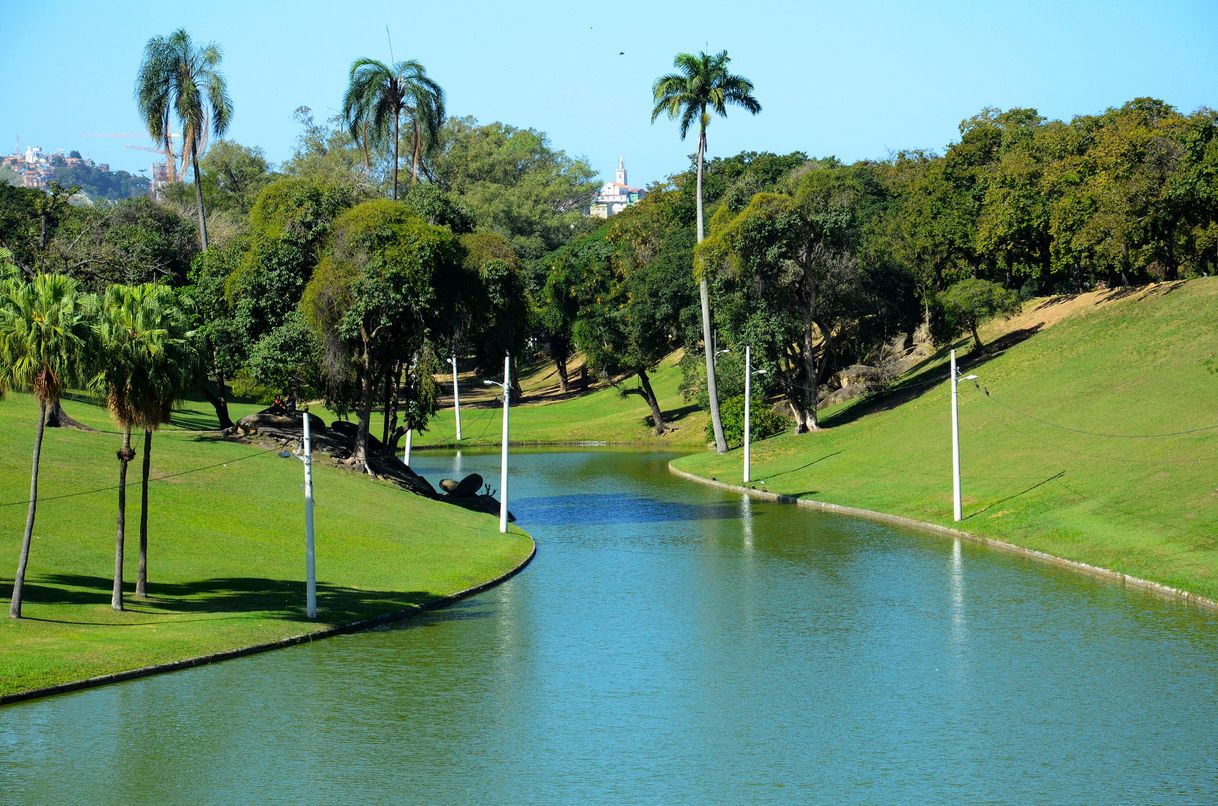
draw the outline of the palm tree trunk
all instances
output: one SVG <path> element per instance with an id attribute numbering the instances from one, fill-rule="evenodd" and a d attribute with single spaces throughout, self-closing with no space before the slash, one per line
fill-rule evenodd
<path id="1" fill-rule="evenodd" d="M 194 178 L 201 243 L 203 252 L 208 250 L 208 238 L 206 224 L 206 217 L 201 190 L 201 176 L 198 164 L 197 154 L 192 149 L 192 162 Z"/>
<path id="2" fill-rule="evenodd" d="M 118 506 L 116 538 L 115 572 L 112 593 L 112 607 L 116 610 L 123 611 L 123 573 L 125 530 L 126 484 L 127 467 L 134 454 L 131 448 L 131 425 L 125 425 L 123 431 L 123 445 L 118 455 L 120 466 L 118 494 Z"/>
<path id="3" fill-rule="evenodd" d="M 396 201 L 398 197 L 398 170 L 399 148 L 398 138 L 399 136 L 399 118 L 400 112 L 395 112 L 394 121 L 393 146 L 392 175 L 392 200 Z"/>
<path id="4" fill-rule="evenodd" d="M 139 561 L 136 592 L 137 598 L 147 598 L 147 535 L 148 513 L 148 484 L 150 472 L 150 464 L 151 444 L 153 433 L 151 429 L 145 428 L 144 439 L 141 487 L 141 504 L 139 546 Z"/>
<path id="5" fill-rule="evenodd" d="M 726 452 L 727 448 L 720 415 L 714 364 L 714 350 L 711 331 L 711 319 L 708 281 L 704 271 L 700 271 L 699 289 L 709 405 L 717 453 L 721 454 Z M 704 124 L 700 129 L 697 153 L 696 208 L 697 240 L 700 245 L 704 238 L 704 224 L 702 190 L 703 164 L 706 139 Z"/>
<path id="6" fill-rule="evenodd" d="M 421 140 L 418 129 L 418 120 L 414 122 L 413 141 L 412 186 L 418 182 L 418 169 L 421 156 Z"/>
<path id="7" fill-rule="evenodd" d="M 40 401 L 39 416 L 33 452 L 30 499 L 18 568 L 14 579 L 9 616 L 13 618 L 21 618 L 22 596 L 24 582 L 36 513 L 40 452 L 44 434 L 47 405 L 45 401 Z"/>

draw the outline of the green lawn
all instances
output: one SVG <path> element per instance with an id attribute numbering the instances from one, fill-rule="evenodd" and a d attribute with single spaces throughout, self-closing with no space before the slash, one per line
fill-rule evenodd
<path id="1" fill-rule="evenodd" d="M 708 415 L 684 401 L 678 389 L 682 375 L 677 365 L 681 354 L 675 353 L 664 360 L 654 373 L 649 375 L 667 422 L 675 430 L 658 438 L 644 420 L 649 418 L 649 408 L 639 395 L 622 396 L 616 388 L 609 387 L 557 402 L 527 403 L 513 407 L 510 416 L 510 441 L 524 443 L 572 443 L 594 441 L 651 446 L 661 450 L 677 447 L 703 447 L 706 443 L 704 431 Z M 463 445 L 498 445 L 500 440 L 502 409 L 496 404 L 492 406 L 462 407 Z M 455 445 L 455 419 L 450 407 L 438 412 L 426 432 L 416 437 L 415 446 Z M 631 388 L 637 386 L 637 379 L 629 379 L 621 385 Z"/>
<path id="2" fill-rule="evenodd" d="M 305 620 L 302 466 L 296 459 L 172 427 L 154 437 L 152 477 L 182 474 L 151 484 L 150 545 L 150 599 L 144 603 L 128 596 L 128 609 L 120 614 L 109 607 L 114 551 L 118 434 L 48 429 L 43 448 L 39 506 L 21 621 L 0 617 L 0 695 L 267 642 L 408 607 L 483 583 L 517 566 L 531 552 L 532 540 L 518 529 L 500 536 L 496 518 L 433 502 L 327 464 L 324 456 L 315 457 L 315 484 L 319 618 L 315 624 Z M 11 393 L 0 405 L 0 592 L 6 611 L 25 518 L 36 407 L 30 397 Z M 127 590 L 133 592 L 138 550 L 139 489 L 134 485 L 128 495 Z M 75 399 L 65 405 L 72 417 L 99 428 L 114 430 L 104 409 Z M 188 403 L 175 418 L 177 424 L 215 427 L 208 404 Z M 131 467 L 128 480 L 139 479 L 138 460 Z"/>
<path id="3" fill-rule="evenodd" d="M 1218 278 L 1156 287 L 1084 310 L 990 358 L 963 365 L 991 395 L 962 382 L 960 389 L 964 530 L 1160 582 L 1218 599 L 1218 430 L 1145 438 L 1132 437 L 1218 426 Z M 753 446 L 753 479 L 773 491 L 951 525 L 950 419 L 948 385 L 944 382 L 841 407 L 825 418 L 826 430 L 808 435 L 785 434 Z M 741 451 L 719 456 L 704 452 L 675 461 L 674 467 L 740 484 Z M 911 385 L 946 376 L 943 354 L 905 379 Z"/>

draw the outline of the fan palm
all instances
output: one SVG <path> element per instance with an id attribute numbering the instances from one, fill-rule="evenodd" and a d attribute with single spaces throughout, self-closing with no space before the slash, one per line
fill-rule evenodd
<path id="1" fill-rule="evenodd" d="M 170 422 L 173 405 L 193 381 L 197 358 L 193 333 L 189 328 L 188 317 L 177 295 L 168 287 L 156 285 L 148 291 L 144 303 L 151 308 L 146 315 L 149 322 L 159 322 L 165 333 L 163 352 L 160 359 L 150 362 L 147 378 L 149 394 L 144 398 L 147 408 L 143 413 L 144 438 L 142 463 L 139 544 L 139 560 L 135 595 L 140 598 L 147 597 L 148 564 L 148 486 L 153 432 L 161 425 Z"/>
<path id="2" fill-rule="evenodd" d="M 40 406 L 34 444 L 29 505 L 18 567 L 13 586 L 10 613 L 13 618 L 21 618 L 22 595 L 37 507 L 39 465 L 47 412 L 60 398 L 66 386 L 82 379 L 88 371 L 94 343 L 90 320 L 92 313 L 92 297 L 83 294 L 75 280 L 61 275 L 40 275 L 28 284 L 14 278 L 0 283 L 0 387 L 27 388 Z"/>
<path id="3" fill-rule="evenodd" d="M 104 392 L 108 409 L 122 433 L 122 447 L 118 453 L 119 465 L 118 505 L 114 583 L 112 593 L 112 608 L 123 610 L 123 564 L 124 560 L 127 468 L 134 455 L 131 445 L 132 430 L 136 427 L 153 428 L 166 420 L 174 397 L 167 389 L 176 383 L 176 375 L 165 369 L 180 353 L 183 336 L 172 293 L 168 288 L 155 284 L 144 284 L 136 286 L 112 285 L 106 291 L 101 302 L 101 316 L 97 326 L 104 367 L 95 379 L 95 384 Z"/>
<path id="4" fill-rule="evenodd" d="M 168 36 L 156 36 L 148 40 L 136 80 L 135 93 L 139 111 L 153 140 L 163 144 L 168 160 L 174 159 L 170 136 L 170 117 L 175 114 L 182 128 L 182 163 L 190 162 L 193 171 L 202 250 L 209 248 L 198 158 L 206 148 L 209 129 L 218 138 L 227 130 L 232 114 L 232 105 L 222 73 L 218 69 L 222 52 L 213 42 L 203 47 L 195 47 L 185 29 L 179 29 Z"/>
<path id="5" fill-rule="evenodd" d="M 653 85 L 654 106 L 651 117 L 653 123 L 662 114 L 678 121 L 681 140 L 685 138 L 691 126 L 696 122 L 698 126 L 696 208 L 697 242 L 704 240 L 704 223 L 702 189 L 703 167 L 706 144 L 706 129 L 713 113 L 726 117 L 728 105 L 738 105 L 754 115 L 761 111 L 761 106 L 753 96 L 753 84 L 748 79 L 729 73 L 727 67 L 730 61 L 726 51 L 711 55 L 704 52 L 697 54 L 679 53 L 673 62 L 678 72 L 660 76 Z M 701 269 L 697 267 L 710 410 L 717 452 L 724 453 L 727 449 L 720 416 L 714 368 L 714 350 L 712 341 L 708 281 Z"/>
<path id="6" fill-rule="evenodd" d="M 425 68 L 417 61 L 409 60 L 387 65 L 377 60 L 361 58 L 352 63 L 341 114 L 353 138 L 362 143 L 365 149 L 391 144 L 392 200 L 398 197 L 399 145 L 401 118 L 404 112 L 409 118 L 412 133 L 413 181 L 417 182 L 419 164 L 423 155 L 434 147 L 446 114 L 443 88 L 427 76 Z"/>

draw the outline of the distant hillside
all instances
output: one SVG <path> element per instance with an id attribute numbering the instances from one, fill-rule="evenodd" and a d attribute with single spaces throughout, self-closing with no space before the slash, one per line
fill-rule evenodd
<path id="1" fill-rule="evenodd" d="M 55 177 L 63 187 L 79 186 L 83 192 L 93 199 L 118 200 L 147 195 L 149 191 L 149 179 L 120 170 L 109 172 L 82 163 L 75 165 L 61 165 L 54 168 Z"/>

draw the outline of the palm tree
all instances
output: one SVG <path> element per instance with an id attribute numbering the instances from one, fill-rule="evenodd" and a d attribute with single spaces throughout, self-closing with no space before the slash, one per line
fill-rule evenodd
<path id="1" fill-rule="evenodd" d="M 89 323 L 92 313 L 92 298 L 82 293 L 76 281 L 63 275 L 39 275 L 29 284 L 13 278 L 0 284 L 0 387 L 29 388 L 40 406 L 33 451 L 30 498 L 19 563 L 13 586 L 10 613 L 13 618 L 21 618 L 22 593 L 36 513 L 40 456 L 47 412 L 60 398 L 66 386 L 81 380 L 87 372 L 93 351 L 93 334 Z"/>
<path id="2" fill-rule="evenodd" d="M 726 117 L 728 105 L 737 105 L 755 115 L 761 111 L 761 106 L 753 96 L 753 84 L 748 79 L 729 73 L 727 67 L 730 60 L 725 50 L 713 55 L 679 53 L 673 62 L 678 72 L 660 76 L 653 85 L 654 106 L 651 117 L 652 123 L 664 112 L 671 119 L 678 120 L 681 139 L 685 138 L 691 125 L 697 120 L 699 136 L 697 150 L 696 224 L 698 244 L 704 240 L 704 224 L 702 190 L 703 165 L 706 146 L 706 129 L 712 112 Z M 708 281 L 700 266 L 695 266 L 699 281 L 703 335 L 711 418 L 718 453 L 724 453 L 727 449 L 720 416 L 714 367 L 714 350 L 712 340 Z"/>
<path id="3" fill-rule="evenodd" d="M 417 182 L 419 164 L 423 155 L 434 147 L 446 114 L 444 92 L 436 82 L 427 76 L 425 68 L 415 60 L 398 62 L 390 66 L 374 59 L 361 58 L 352 63 L 349 75 L 349 85 L 343 100 L 342 116 L 353 138 L 362 143 L 364 148 L 391 143 L 392 199 L 398 199 L 399 137 L 402 113 L 409 117 L 412 131 L 413 181 Z"/>
<path id="4" fill-rule="evenodd" d="M 118 453 L 119 465 L 118 505 L 114 585 L 112 591 L 112 608 L 123 610 L 123 568 L 125 543 L 126 477 L 128 464 L 135 456 L 130 444 L 133 427 L 153 427 L 165 419 L 165 410 L 172 402 L 172 396 L 167 397 L 158 380 L 158 370 L 175 348 L 164 302 L 168 289 L 155 283 L 135 286 L 111 285 L 102 298 L 98 334 L 105 367 L 95 377 L 95 384 L 104 391 L 108 408 L 114 421 L 122 430 L 122 447 Z"/>
<path id="5" fill-rule="evenodd" d="M 156 285 L 148 293 L 144 303 L 149 309 L 146 315 L 149 322 L 165 332 L 163 353 L 150 363 L 147 379 L 149 394 L 144 397 L 146 408 L 142 413 L 144 429 L 139 544 L 139 560 L 136 587 L 136 598 L 147 598 L 148 486 L 153 433 L 159 425 L 170 422 L 173 405 L 193 381 L 197 357 L 187 315 L 175 293 L 169 287 Z"/>
<path id="6" fill-rule="evenodd" d="M 189 34 L 181 28 L 166 37 L 156 36 L 148 40 L 136 80 L 135 93 L 139 111 L 153 140 L 162 143 L 169 160 L 174 160 L 170 131 L 170 116 L 175 114 L 182 128 L 182 163 L 190 162 L 193 170 L 202 250 L 207 251 L 208 241 L 198 158 L 206 148 L 209 128 L 216 137 L 222 136 L 228 128 L 232 114 L 232 106 L 223 76 L 218 68 L 222 52 L 213 42 L 199 49 L 192 44 Z"/>

